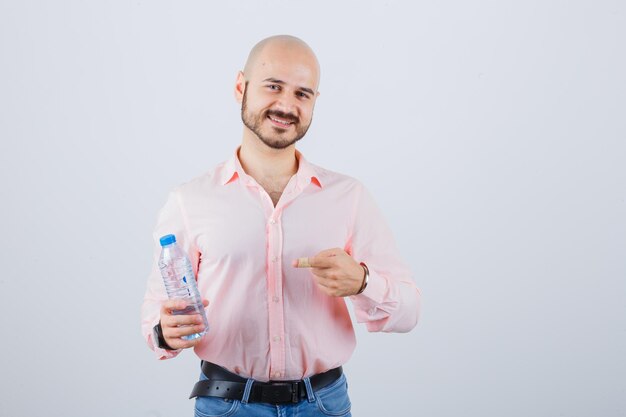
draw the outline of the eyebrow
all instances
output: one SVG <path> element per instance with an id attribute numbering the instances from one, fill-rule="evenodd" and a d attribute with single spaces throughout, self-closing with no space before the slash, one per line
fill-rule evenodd
<path id="1" fill-rule="evenodd" d="M 284 81 L 269 77 L 271 78 L 267 78 L 262 82 L 270 82 L 282 85 L 286 84 Z M 298 86 L 299 90 L 309 93 L 309 94 L 314 95 L 314 91 L 312 89 L 305 87 L 299 87 Z"/>

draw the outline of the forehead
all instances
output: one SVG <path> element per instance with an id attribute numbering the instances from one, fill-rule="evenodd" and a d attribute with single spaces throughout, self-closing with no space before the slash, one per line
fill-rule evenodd
<path id="1" fill-rule="evenodd" d="M 253 73 L 250 78 L 255 82 L 261 82 L 266 79 L 270 78 L 282 80 L 287 84 L 291 84 L 298 87 L 306 87 L 315 90 L 317 86 L 319 74 L 317 63 L 314 57 L 306 51 L 286 47 L 281 49 L 277 48 L 272 48 L 261 53 L 253 67 Z"/>

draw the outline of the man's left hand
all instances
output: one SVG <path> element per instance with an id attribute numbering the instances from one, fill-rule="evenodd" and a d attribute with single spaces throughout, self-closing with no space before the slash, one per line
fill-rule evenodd
<path id="1" fill-rule="evenodd" d="M 316 282 L 321 290 L 328 295 L 338 297 L 348 296 L 357 294 L 361 287 L 365 274 L 364 268 L 347 253 L 338 247 L 320 252 L 313 257 L 304 257 L 293 261 L 292 266 L 300 268 L 310 268 Z"/>

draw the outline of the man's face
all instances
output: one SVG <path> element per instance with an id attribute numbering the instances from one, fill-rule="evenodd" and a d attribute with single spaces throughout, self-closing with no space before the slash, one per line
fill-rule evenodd
<path id="1" fill-rule="evenodd" d="M 305 135 L 311 123 L 314 105 L 317 94 L 316 88 L 318 79 L 317 68 L 311 65 L 311 61 L 299 56 L 295 53 L 279 51 L 272 55 L 271 51 L 259 59 L 261 65 L 257 65 L 250 77 L 246 82 L 242 100 L 241 115 L 244 125 L 258 137 L 266 145 L 275 149 L 283 149 L 295 143 Z"/>

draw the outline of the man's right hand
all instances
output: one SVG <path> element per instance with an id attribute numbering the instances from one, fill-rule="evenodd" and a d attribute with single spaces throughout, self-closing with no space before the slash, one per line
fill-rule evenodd
<path id="1" fill-rule="evenodd" d="M 204 330 L 203 318 L 199 314 L 187 315 L 176 315 L 172 314 L 172 310 L 183 310 L 188 304 L 183 300 L 170 299 L 162 304 L 160 314 L 160 320 L 163 336 L 167 344 L 174 349 L 183 349 L 193 347 L 203 339 L 201 338 L 190 340 L 185 340 L 180 337 L 198 333 Z M 207 300 L 203 300 L 204 307 L 207 307 L 209 303 Z"/>

